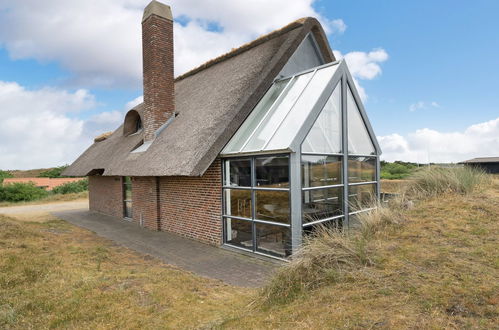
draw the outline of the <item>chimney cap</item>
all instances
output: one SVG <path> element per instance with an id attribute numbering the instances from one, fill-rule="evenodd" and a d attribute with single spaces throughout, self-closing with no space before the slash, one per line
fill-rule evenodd
<path id="1" fill-rule="evenodd" d="M 162 3 L 155 0 L 153 0 L 148 4 L 144 10 L 142 21 L 143 22 L 153 14 L 169 20 L 173 21 L 173 17 L 172 12 L 170 6 L 167 5 Z"/>

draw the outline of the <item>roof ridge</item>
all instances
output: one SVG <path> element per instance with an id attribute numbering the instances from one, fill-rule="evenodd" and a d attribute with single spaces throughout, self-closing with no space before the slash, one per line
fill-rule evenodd
<path id="1" fill-rule="evenodd" d="M 195 74 L 201 71 L 225 60 L 235 56 L 241 53 L 257 46 L 267 41 L 275 38 L 281 35 L 294 29 L 304 25 L 306 21 L 315 18 L 309 17 L 303 17 L 292 22 L 278 29 L 272 31 L 259 37 L 236 48 L 234 48 L 230 51 L 217 57 L 213 58 L 189 71 L 180 75 L 175 78 L 175 82 L 179 81 L 185 78 Z"/>

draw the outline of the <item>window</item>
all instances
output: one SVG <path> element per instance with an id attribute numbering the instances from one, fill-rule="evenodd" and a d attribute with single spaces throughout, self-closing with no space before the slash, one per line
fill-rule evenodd
<path id="1" fill-rule="evenodd" d="M 291 254 L 290 225 L 289 159 L 289 155 L 276 155 L 230 159 L 226 159 L 223 163 L 224 178 L 223 183 L 223 192 L 224 242 L 229 245 L 280 258 L 285 258 Z"/>
<path id="2" fill-rule="evenodd" d="M 128 136 L 132 134 L 136 133 L 142 130 L 142 122 L 141 118 L 139 114 L 136 110 L 131 110 L 126 114 L 123 127 L 123 132 L 124 136 Z"/>
<path id="3" fill-rule="evenodd" d="M 132 207 L 132 182 L 130 177 L 123 177 L 122 182 L 123 180 L 123 189 L 124 209 L 124 217 L 127 218 L 133 218 Z"/>
<path id="4" fill-rule="evenodd" d="M 349 157 L 348 166 L 348 182 L 350 183 L 371 182 L 376 181 L 376 159 L 372 157 Z"/>
<path id="5" fill-rule="evenodd" d="M 366 126 L 363 120 L 356 102 L 351 91 L 348 86 L 347 93 L 347 109 L 348 131 L 348 150 L 349 154 L 364 155 L 375 155 L 375 150 L 373 144 Z"/>

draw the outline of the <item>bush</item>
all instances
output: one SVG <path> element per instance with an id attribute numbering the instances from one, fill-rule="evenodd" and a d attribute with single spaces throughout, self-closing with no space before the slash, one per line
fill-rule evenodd
<path id="1" fill-rule="evenodd" d="M 73 182 L 69 182 L 59 186 L 55 187 L 52 191 L 53 194 L 63 194 L 78 193 L 89 190 L 88 189 L 88 179 L 84 179 L 82 180 Z"/>
<path id="2" fill-rule="evenodd" d="M 6 171 L 0 170 L 0 184 L 2 183 L 5 178 L 11 178 L 14 176 L 11 173 Z"/>
<path id="3" fill-rule="evenodd" d="M 412 197 L 419 198 L 424 198 L 434 196 L 448 192 L 462 194 L 466 194 L 472 192 L 486 182 L 488 176 L 486 173 L 479 169 L 468 167 L 440 168 L 442 167 L 429 167 L 431 168 L 426 168 L 414 174 L 410 184 L 407 189 L 407 193 Z"/>
<path id="4" fill-rule="evenodd" d="M 409 176 L 417 169 L 417 165 L 413 163 L 410 163 L 398 161 L 392 163 L 381 161 L 381 172 L 380 174 L 382 179 L 403 179 Z"/>
<path id="5" fill-rule="evenodd" d="M 68 165 L 64 165 L 64 166 L 57 167 L 50 169 L 46 171 L 41 172 L 38 176 L 39 177 L 58 178 L 65 177 L 60 174 L 68 167 Z"/>
<path id="6" fill-rule="evenodd" d="M 33 183 L 13 183 L 0 187 L 0 201 L 15 202 L 36 200 L 47 196 L 48 192 L 41 188 L 36 187 Z"/>

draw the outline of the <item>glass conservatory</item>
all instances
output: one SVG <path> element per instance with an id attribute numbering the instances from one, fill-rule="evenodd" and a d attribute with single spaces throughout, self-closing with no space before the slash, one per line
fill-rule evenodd
<path id="1" fill-rule="evenodd" d="M 276 80 L 222 151 L 223 165 L 223 212 L 224 244 L 257 253 L 285 259 L 300 247 L 303 235 L 313 232 L 317 226 L 333 226 L 345 229 L 351 227 L 356 214 L 370 209 L 373 198 L 379 197 L 379 147 L 347 66 L 343 61 L 337 61 L 288 77 Z"/>

